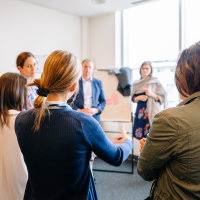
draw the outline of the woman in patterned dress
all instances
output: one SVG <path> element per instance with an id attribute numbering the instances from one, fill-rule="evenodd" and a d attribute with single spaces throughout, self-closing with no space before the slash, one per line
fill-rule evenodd
<path id="1" fill-rule="evenodd" d="M 133 134 L 136 138 L 140 139 L 144 137 L 145 139 L 148 133 L 153 120 L 153 118 L 161 109 L 161 104 L 165 102 L 165 107 L 166 109 L 167 103 L 166 92 L 158 79 L 152 76 L 153 71 L 152 67 L 151 62 L 147 61 L 142 63 L 140 70 L 141 79 L 134 82 L 133 85 L 133 90 L 131 95 L 132 97 L 132 101 L 137 104 L 137 106 L 134 119 Z"/>
<path id="2" fill-rule="evenodd" d="M 16 62 L 17 67 L 21 74 L 27 78 L 27 82 L 30 83 L 32 83 L 34 80 L 37 72 L 38 64 L 35 57 L 32 53 L 28 52 L 23 52 L 19 55 L 18 56 Z M 33 105 L 34 101 L 38 95 L 37 96 L 37 92 L 36 94 L 37 87 L 33 86 L 27 88 L 28 92 L 27 93 L 27 108 L 28 110 L 33 108 L 34 107 Z"/>

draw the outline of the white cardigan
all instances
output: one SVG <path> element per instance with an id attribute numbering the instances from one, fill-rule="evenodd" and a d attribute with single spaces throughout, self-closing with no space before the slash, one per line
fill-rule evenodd
<path id="1" fill-rule="evenodd" d="M 9 110 L 9 114 L 12 114 L 9 118 L 9 127 L 5 125 L 4 125 L 2 129 L 0 127 L 0 200 L 22 200 L 24 195 L 26 183 L 28 178 L 28 175 L 26 166 L 18 144 L 17 138 L 14 129 L 15 119 L 19 112 L 15 110 Z"/>

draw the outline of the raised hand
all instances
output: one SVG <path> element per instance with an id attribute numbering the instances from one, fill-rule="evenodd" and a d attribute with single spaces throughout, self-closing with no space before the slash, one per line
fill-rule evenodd
<path id="1" fill-rule="evenodd" d="M 151 96 L 152 96 L 152 91 L 147 88 L 143 88 L 144 91 L 146 95 Z"/>
<path id="2" fill-rule="evenodd" d="M 142 138 L 140 141 L 140 150 L 139 151 L 141 152 L 145 143 L 146 139 L 147 138 Z"/>
<path id="3" fill-rule="evenodd" d="M 122 136 L 116 136 L 114 139 L 113 143 L 116 143 L 120 144 L 124 142 L 124 141 L 128 139 L 131 140 L 133 139 L 128 135 L 127 131 L 126 131 L 124 126 L 121 126 L 121 128 Z"/>

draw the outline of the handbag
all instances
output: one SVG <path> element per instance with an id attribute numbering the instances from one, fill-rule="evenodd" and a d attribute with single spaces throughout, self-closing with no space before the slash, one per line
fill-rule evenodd
<path id="1" fill-rule="evenodd" d="M 152 183 L 149 195 L 145 200 L 153 200 L 154 196 L 154 191 L 157 183 L 157 179 L 155 179 Z"/>

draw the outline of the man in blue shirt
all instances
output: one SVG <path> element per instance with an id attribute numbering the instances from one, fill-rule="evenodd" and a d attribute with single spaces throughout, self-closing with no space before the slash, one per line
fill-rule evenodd
<path id="1" fill-rule="evenodd" d="M 100 115 L 104 108 L 106 104 L 106 101 L 103 90 L 103 86 L 102 81 L 99 80 L 92 77 L 94 69 L 94 64 L 92 60 L 90 59 L 86 59 L 82 61 L 82 77 L 79 81 L 79 92 L 75 100 L 71 105 L 73 109 L 87 114 L 92 116 L 94 118 L 100 123 Z M 92 172 L 94 157 L 95 159 L 94 153 L 93 153 L 91 157 L 90 167 Z M 72 100 L 71 98 L 68 102 L 68 104 L 70 104 Z M 95 182 L 97 181 L 94 178 Z"/>

